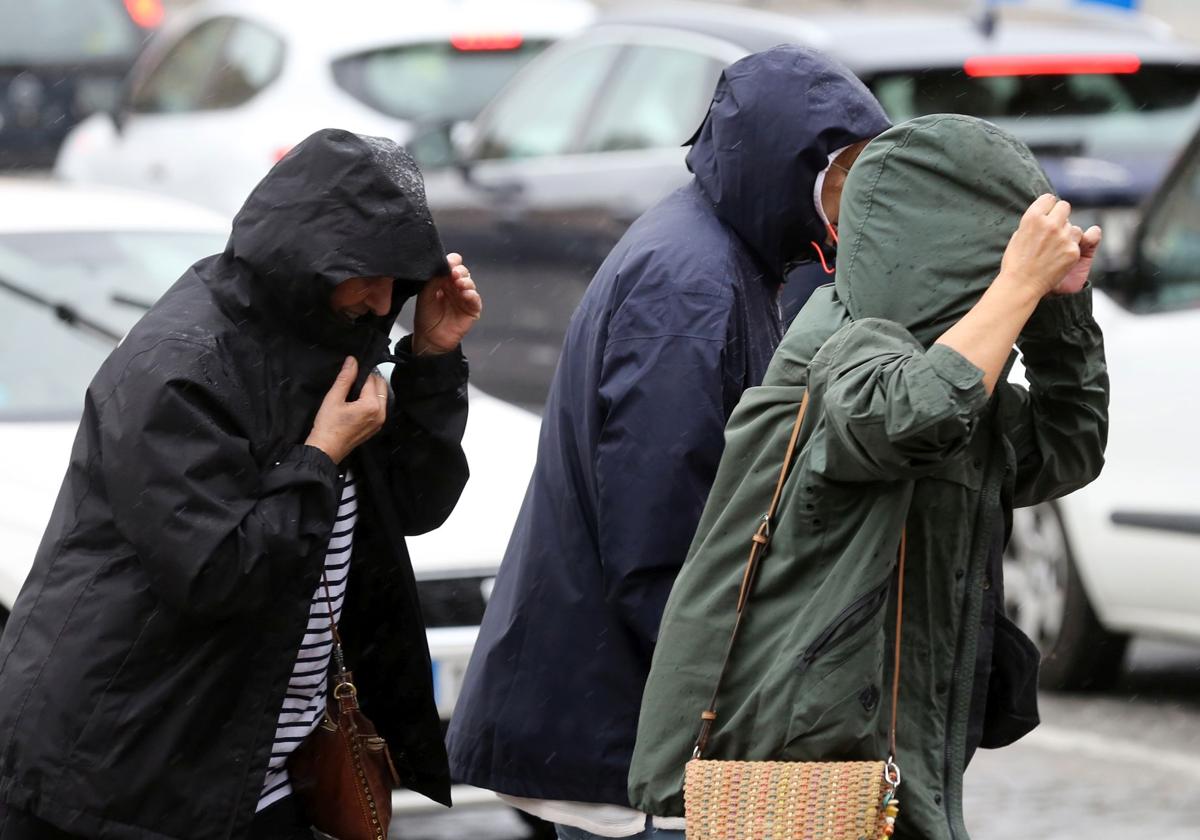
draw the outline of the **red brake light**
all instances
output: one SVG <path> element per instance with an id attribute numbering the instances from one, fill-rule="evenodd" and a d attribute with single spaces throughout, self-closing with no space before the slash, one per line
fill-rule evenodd
<path id="1" fill-rule="evenodd" d="M 1133 74 L 1140 70 L 1141 62 L 1138 56 L 1131 54 L 1105 54 L 1101 55 L 1028 55 L 1006 56 L 980 56 L 969 58 L 965 61 L 963 67 L 966 74 L 971 77 L 1051 75 L 1098 74 Z"/>
<path id="2" fill-rule="evenodd" d="M 461 51 L 491 51 L 514 50 L 522 47 L 523 37 L 519 34 L 481 34 L 479 35 L 460 35 L 451 37 L 450 42 L 453 47 Z"/>
<path id="3" fill-rule="evenodd" d="M 162 22 L 164 15 L 164 10 L 162 0 L 124 0 L 124 4 L 128 14 L 135 24 L 143 28 L 150 29 L 157 28 Z"/>

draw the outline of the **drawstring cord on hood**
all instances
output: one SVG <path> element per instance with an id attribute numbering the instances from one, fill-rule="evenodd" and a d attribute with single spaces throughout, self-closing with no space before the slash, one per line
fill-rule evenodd
<path id="1" fill-rule="evenodd" d="M 823 271 L 828 275 L 834 275 L 835 269 L 830 267 L 827 262 L 825 255 L 819 244 L 815 241 L 811 241 L 810 243 L 817 253 Z M 836 227 L 831 223 L 827 221 L 826 228 L 835 245 L 839 242 Z"/>

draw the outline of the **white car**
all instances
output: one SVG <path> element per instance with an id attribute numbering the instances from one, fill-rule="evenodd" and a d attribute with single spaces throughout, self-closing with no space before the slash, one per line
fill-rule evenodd
<path id="1" fill-rule="evenodd" d="M 167 22 L 133 67 L 123 102 L 113 113 L 97 113 L 75 127 L 64 142 L 55 166 L 56 175 L 67 180 L 127 186 L 185 198 L 230 215 L 275 161 L 315 129 L 334 127 L 406 141 L 415 129 L 469 120 L 522 65 L 552 41 L 581 29 L 595 14 L 586 0 L 516 0 L 499 4 L 485 0 L 432 0 L 420 3 L 350 0 L 339 4 L 277 0 L 212 0 L 195 4 Z"/>
<path id="2" fill-rule="evenodd" d="M 31 565 L 67 467 L 87 385 L 106 355 L 149 305 L 197 259 L 224 249 L 230 226 L 219 214 L 171 199 L 120 190 L 17 179 L 0 179 L 0 454 L 0 544 L 0 628 L 7 617 Z M 472 389 L 464 445 L 472 475 L 455 511 L 441 529 L 408 541 L 426 621 L 439 708 L 446 719 L 453 707 L 490 590 L 535 459 L 539 424 L 537 416 Z M 408 808 L 429 804 L 414 796 L 400 796 L 397 805 Z M 480 800 L 479 791 L 455 790 L 457 801 Z"/>
<path id="3" fill-rule="evenodd" d="M 1200 135 L 1196 136 L 1148 205 L 1133 241 L 1133 264 L 1123 273 L 1103 279 L 1094 300 L 1095 316 L 1103 330 L 1111 385 L 1110 426 L 1105 468 L 1096 482 L 1054 503 L 1017 511 L 1005 566 L 1005 599 L 1011 616 L 1043 650 L 1042 686 L 1061 689 L 1103 688 L 1120 676 L 1127 640 L 1137 634 L 1200 642 L 1200 380 L 1195 368 L 1200 356 Z"/>

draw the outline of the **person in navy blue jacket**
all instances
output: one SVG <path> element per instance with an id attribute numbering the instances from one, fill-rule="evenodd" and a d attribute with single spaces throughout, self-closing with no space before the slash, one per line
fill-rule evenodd
<path id="1" fill-rule="evenodd" d="M 519 808 L 556 824 L 561 838 L 647 836 L 671 825 L 648 826 L 645 816 L 629 809 L 626 786 L 640 703 L 665 602 L 691 541 L 721 458 L 725 423 L 745 389 L 759 384 L 783 331 L 778 298 L 787 270 L 831 244 L 843 174 L 866 142 L 890 126 L 881 106 L 850 71 L 814 50 L 783 46 L 742 59 L 725 70 L 686 159 L 694 178 L 639 218 L 602 264 L 572 319 L 546 407 L 536 466 L 488 607 L 448 736 L 452 778 L 501 793 Z"/>

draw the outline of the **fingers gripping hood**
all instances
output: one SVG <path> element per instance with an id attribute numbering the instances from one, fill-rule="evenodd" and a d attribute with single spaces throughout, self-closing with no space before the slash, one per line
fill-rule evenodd
<path id="1" fill-rule="evenodd" d="M 337 345 L 348 327 L 329 312 L 328 300 L 332 287 L 352 277 L 388 276 L 397 279 L 392 310 L 386 317 L 361 319 L 386 334 L 404 302 L 424 281 L 448 271 L 444 250 L 427 205 L 421 173 L 412 158 L 393 141 L 326 128 L 312 134 L 289 152 L 257 185 L 234 220 L 227 255 L 249 271 L 224 274 L 211 280 L 226 287 L 219 291 L 246 307 L 253 301 L 271 309 L 291 325 Z"/>

